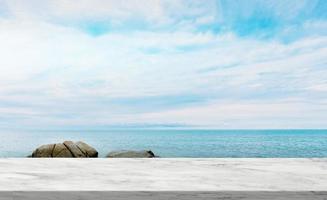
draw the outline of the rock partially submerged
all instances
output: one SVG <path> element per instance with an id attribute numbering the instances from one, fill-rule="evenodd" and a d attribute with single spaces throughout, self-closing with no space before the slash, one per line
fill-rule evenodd
<path id="1" fill-rule="evenodd" d="M 71 141 L 66 141 L 62 143 L 52 144 L 43 145 L 34 150 L 34 151 L 31 156 L 32 157 L 60 157 L 71 158 L 94 157 L 98 157 L 98 153 L 94 148 L 87 144 L 81 141 L 75 143 Z"/>
<path id="2" fill-rule="evenodd" d="M 156 157 L 154 153 L 150 150 L 136 151 L 127 151 L 123 150 L 125 151 L 114 151 L 109 153 L 106 157 L 109 158 L 152 158 Z"/>

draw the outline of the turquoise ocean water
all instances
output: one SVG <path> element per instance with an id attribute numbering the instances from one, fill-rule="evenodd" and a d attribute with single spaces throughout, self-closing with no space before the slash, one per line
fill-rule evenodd
<path id="1" fill-rule="evenodd" d="M 203 157 L 207 158 L 220 157 L 256 157 L 260 158 L 271 157 L 327 157 L 327 130 L 110 130 L 106 131 L 22 131 L 12 132 L 8 131 L 0 133 L 0 157 L 25 157 L 33 151 L 37 147 L 43 144 L 56 143 L 66 140 L 71 140 L 75 141 L 82 140 L 96 148 L 99 151 L 100 157 L 104 157 L 109 151 L 128 149 L 135 150 L 150 149 L 161 157 Z"/>

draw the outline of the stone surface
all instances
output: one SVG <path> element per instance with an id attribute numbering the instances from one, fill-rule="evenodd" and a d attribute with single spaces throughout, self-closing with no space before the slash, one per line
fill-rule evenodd
<path id="1" fill-rule="evenodd" d="M 41 158 L 50 157 L 60 157 L 71 158 L 76 157 L 74 158 L 91 157 L 96 157 L 98 156 L 98 152 L 92 147 L 85 143 L 80 141 L 81 142 L 74 143 L 71 141 L 66 141 L 63 143 L 51 144 L 43 145 L 39 147 L 34 151 L 30 157 L 36 158 L 37 157 Z"/>
<path id="2" fill-rule="evenodd" d="M 94 148 L 87 144 L 81 141 L 79 141 L 75 143 L 82 152 L 88 157 L 98 157 L 98 153 Z"/>
<path id="3" fill-rule="evenodd" d="M 327 185 L 327 159 L 285 159 L 269 158 L 257 159 L 253 158 L 243 159 L 226 158 L 220 159 L 198 159 L 178 158 L 174 159 L 158 158 L 149 159 L 135 158 L 122 158 L 112 159 L 104 158 L 74 159 L 60 158 L 54 159 L 50 158 L 20 159 L 0 159 L 0 190 L 5 191 L 114 191 L 232 191 L 326 191 Z"/>
<path id="4" fill-rule="evenodd" d="M 273 191 L 275 192 L 267 191 L 244 191 L 240 192 L 230 191 L 162 191 L 88 191 L 14 191 L 10 192 L 6 191 L 4 192 L 0 192 L 0 200 L 94 200 L 165 200 L 235 200 L 327 200 L 327 192 L 307 191 L 300 192 L 286 191 Z"/>
<path id="5" fill-rule="evenodd" d="M 155 157 L 154 153 L 150 150 L 136 151 L 127 151 L 123 150 L 125 151 L 117 151 L 111 152 L 105 157 L 110 158 L 151 158 Z"/>
<path id="6" fill-rule="evenodd" d="M 71 153 L 64 144 L 59 143 L 57 144 L 56 144 L 52 154 L 52 157 L 73 157 L 73 155 Z"/>
<path id="7" fill-rule="evenodd" d="M 46 144 L 48 145 L 43 145 L 39 147 L 32 153 L 32 157 L 52 157 L 52 154 L 55 144 Z"/>
<path id="8" fill-rule="evenodd" d="M 78 146 L 71 141 L 64 141 L 63 143 L 72 154 L 74 158 L 75 157 L 79 158 L 82 157 L 86 157 L 88 156 L 84 154 L 78 147 Z"/>

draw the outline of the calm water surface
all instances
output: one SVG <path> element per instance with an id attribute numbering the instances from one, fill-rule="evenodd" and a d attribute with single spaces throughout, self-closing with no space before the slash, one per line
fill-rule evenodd
<path id="1" fill-rule="evenodd" d="M 75 141 L 82 140 L 96 148 L 100 152 L 100 157 L 104 157 L 109 152 L 115 150 L 130 149 L 135 150 L 148 149 L 152 150 L 161 157 L 263 157 L 327 157 L 327 130 L 110 130 L 106 131 L 90 131 L 86 132 L 68 131 L 28 131 L 12 132 L 8 131 L 0 133 L 0 157 L 25 157 L 33 151 L 37 147 L 43 144 L 63 142 L 65 140 L 71 140 Z"/>

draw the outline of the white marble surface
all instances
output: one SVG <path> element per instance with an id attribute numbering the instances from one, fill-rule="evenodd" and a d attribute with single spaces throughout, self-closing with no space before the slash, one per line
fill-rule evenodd
<path id="1" fill-rule="evenodd" d="M 0 191 L 327 191 L 327 159 L 235 159 L 230 158 L 218 159 L 167 159 L 163 158 L 149 159 L 111 159 L 107 158 L 85 159 L 44 159 L 29 158 L 23 159 L 0 159 Z"/>

